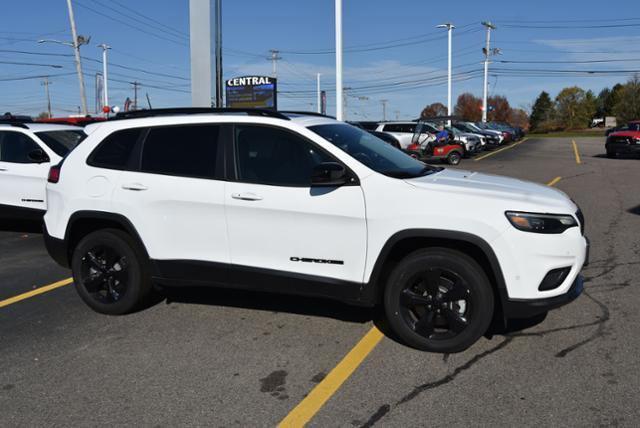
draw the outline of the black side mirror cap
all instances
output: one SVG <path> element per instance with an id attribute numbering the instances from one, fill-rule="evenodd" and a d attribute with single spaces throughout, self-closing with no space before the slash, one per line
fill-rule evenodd
<path id="1" fill-rule="evenodd" d="M 341 186 L 349 183 L 350 181 L 346 168 L 342 164 L 335 162 L 324 162 L 314 167 L 313 170 L 311 180 L 311 186 L 318 187 L 332 187 Z"/>
<path id="2" fill-rule="evenodd" d="M 28 158 L 35 163 L 45 163 L 50 161 L 49 157 L 42 149 L 38 148 L 31 151 L 27 154 Z"/>

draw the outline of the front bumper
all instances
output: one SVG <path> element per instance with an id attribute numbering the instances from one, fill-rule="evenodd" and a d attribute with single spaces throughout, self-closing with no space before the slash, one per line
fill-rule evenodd
<path id="1" fill-rule="evenodd" d="M 613 143 L 608 143 L 604 146 L 608 152 L 612 152 L 624 154 L 640 154 L 640 144 Z"/>
<path id="2" fill-rule="evenodd" d="M 582 293 L 584 286 L 584 281 L 582 276 L 578 275 L 569 289 L 566 293 L 549 298 L 535 299 L 506 299 L 503 303 L 503 311 L 506 318 L 529 318 L 534 316 L 565 305 L 573 301 Z"/>

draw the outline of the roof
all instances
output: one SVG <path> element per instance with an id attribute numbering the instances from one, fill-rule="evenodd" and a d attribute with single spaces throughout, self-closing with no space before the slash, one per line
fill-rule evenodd
<path id="1" fill-rule="evenodd" d="M 55 124 L 39 123 L 24 123 L 17 126 L 13 124 L 7 123 L 0 123 L 0 129 L 10 129 L 15 130 L 20 128 L 24 129 L 28 129 L 34 132 L 60 131 L 67 130 L 78 130 L 82 131 L 84 129 L 82 127 L 66 125 Z"/>

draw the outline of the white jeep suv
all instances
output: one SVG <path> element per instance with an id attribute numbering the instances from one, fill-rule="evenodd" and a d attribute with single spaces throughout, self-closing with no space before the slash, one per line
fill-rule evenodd
<path id="1" fill-rule="evenodd" d="M 64 125 L 34 123 L 16 117 L 4 115 L 0 117 L 0 219 L 18 219 L 41 220 L 46 208 L 45 192 L 48 172 L 50 167 L 60 162 L 85 136 L 82 128 Z"/>
<path id="2" fill-rule="evenodd" d="M 563 192 L 537 184 L 503 177 L 428 166 L 408 156 L 365 131 L 327 117 L 256 110 L 178 109 L 129 113 L 118 119 L 86 127 L 88 138 L 52 171 L 47 191 L 49 205 L 45 218 L 45 241 L 51 256 L 64 266 L 71 266 L 78 295 L 95 311 L 119 315 L 135 310 L 154 290 L 153 284 L 168 286 L 197 285 L 241 288 L 332 298 L 358 305 L 383 304 L 392 329 L 404 342 L 419 349 L 441 352 L 463 351 L 484 334 L 493 319 L 532 316 L 569 302 L 582 292 L 581 269 L 587 258 L 587 241 L 583 235 L 584 225 L 579 209 Z"/>

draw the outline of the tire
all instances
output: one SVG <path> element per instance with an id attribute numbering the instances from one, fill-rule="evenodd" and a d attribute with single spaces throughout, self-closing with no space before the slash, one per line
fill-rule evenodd
<path id="1" fill-rule="evenodd" d="M 450 153 L 449 154 L 446 159 L 447 163 L 451 165 L 457 165 L 459 164 L 461 160 L 461 156 L 459 152 L 455 151 L 454 151 Z"/>
<path id="2" fill-rule="evenodd" d="M 430 248 L 416 251 L 405 257 L 394 269 L 387 280 L 384 296 L 384 308 L 391 330 L 406 344 L 420 350 L 442 353 L 452 353 L 464 351 L 478 340 L 487 330 L 493 318 L 494 302 L 493 290 L 484 272 L 475 260 L 461 252 L 445 248 Z"/>
<path id="3" fill-rule="evenodd" d="M 84 302 L 96 312 L 112 315 L 120 315 L 132 312 L 145 303 L 151 294 L 151 283 L 147 265 L 146 257 L 134 240 L 126 233 L 117 229 L 103 229 L 89 234 L 80 241 L 73 252 L 71 265 L 76 290 Z"/>
<path id="4" fill-rule="evenodd" d="M 615 151 L 607 150 L 606 154 L 607 158 L 616 158 L 617 156 L 616 152 Z"/>

